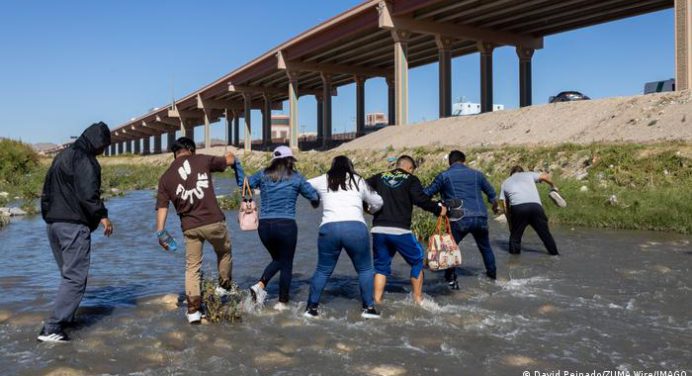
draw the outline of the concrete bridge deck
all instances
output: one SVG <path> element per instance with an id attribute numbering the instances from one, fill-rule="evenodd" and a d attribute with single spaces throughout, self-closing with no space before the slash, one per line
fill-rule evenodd
<path id="1" fill-rule="evenodd" d="M 171 104 L 141 116 L 114 129 L 112 133 L 113 144 L 106 154 L 135 153 L 161 153 L 164 133 L 170 146 L 177 134 L 192 137 L 194 127 L 203 126 L 205 147 L 211 146 L 210 125 L 225 118 L 228 143 L 252 149 L 251 110 L 259 110 L 263 113 L 262 136 L 264 146 L 270 145 L 271 109 L 281 109 L 284 101 L 288 101 L 291 147 L 298 147 L 298 96 L 315 95 L 318 105 L 318 144 L 332 145 L 331 99 L 342 85 L 356 84 L 356 135 L 364 132 L 365 80 L 374 77 L 385 77 L 388 84 L 389 124 L 403 125 L 408 123 L 408 68 L 439 62 L 439 117 L 451 116 L 451 58 L 480 52 L 481 96 L 482 113 L 492 109 L 493 51 L 497 46 L 507 45 L 516 47 L 520 78 L 519 93 L 521 106 L 531 106 L 531 62 L 534 51 L 543 48 L 543 38 L 553 34 L 674 7 L 676 22 L 676 78 L 678 91 L 692 87 L 692 0 L 369 0 L 285 42 L 228 74 Z M 245 130 L 244 140 L 239 139 L 241 119 Z"/>

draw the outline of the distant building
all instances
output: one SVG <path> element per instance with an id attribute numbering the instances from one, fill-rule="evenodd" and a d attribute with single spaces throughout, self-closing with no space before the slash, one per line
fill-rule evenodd
<path id="1" fill-rule="evenodd" d="M 290 136 L 289 115 L 272 115 L 271 120 L 271 139 L 273 140 L 277 139 L 282 140 L 287 140 Z"/>
<path id="2" fill-rule="evenodd" d="M 458 102 L 453 104 L 452 113 L 453 116 L 460 116 L 480 114 L 481 110 L 481 106 L 479 103 L 463 102 Z M 504 110 L 504 105 L 500 104 L 493 104 L 493 111 L 499 111 Z"/>
<path id="3" fill-rule="evenodd" d="M 388 120 L 384 113 L 380 112 L 376 112 L 374 113 L 370 113 L 366 114 L 365 127 L 368 128 L 380 127 L 388 125 Z"/>

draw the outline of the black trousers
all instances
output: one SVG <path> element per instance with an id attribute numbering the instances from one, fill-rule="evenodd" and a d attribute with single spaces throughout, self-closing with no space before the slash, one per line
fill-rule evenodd
<path id="1" fill-rule="evenodd" d="M 297 241 L 297 225 L 295 220 L 289 219 L 261 219 L 259 222 L 258 232 L 261 241 L 272 257 L 272 261 L 266 267 L 260 280 L 264 283 L 265 287 L 277 272 L 280 272 L 279 291 L 279 301 L 285 303 L 289 302 L 289 294 L 292 277 L 293 262 Z"/>
<path id="2" fill-rule="evenodd" d="M 550 254 L 557 255 L 558 253 L 557 247 L 549 229 L 548 220 L 542 206 L 536 203 L 528 203 L 511 206 L 510 214 L 510 229 L 509 252 L 515 254 L 521 253 L 521 241 L 525 230 L 527 226 L 531 226 L 537 234 Z"/>

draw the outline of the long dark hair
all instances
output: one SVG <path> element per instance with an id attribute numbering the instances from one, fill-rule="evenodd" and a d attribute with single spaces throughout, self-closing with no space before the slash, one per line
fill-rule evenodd
<path id="1" fill-rule="evenodd" d="M 292 157 L 287 157 L 281 158 L 274 159 L 271 163 L 269 167 L 264 170 L 265 175 L 269 177 L 273 181 L 279 181 L 289 177 L 295 172 L 294 167 L 295 163 L 295 159 Z"/>
<path id="2" fill-rule="evenodd" d="M 347 191 L 347 182 L 349 182 L 351 187 L 359 190 L 356 180 L 356 176 L 360 176 L 355 172 L 353 164 L 349 158 L 342 155 L 343 156 L 338 156 L 333 159 L 331 167 L 327 173 L 328 190 L 336 191 L 340 188 Z"/>

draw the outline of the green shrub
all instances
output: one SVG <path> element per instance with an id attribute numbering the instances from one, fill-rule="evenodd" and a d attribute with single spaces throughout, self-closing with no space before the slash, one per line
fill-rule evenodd
<path id="1" fill-rule="evenodd" d="M 39 156 L 30 146 L 18 141 L 6 139 L 0 139 L 0 180 L 11 185 L 15 185 L 22 180 L 23 176 L 31 173 L 35 171 L 39 164 Z"/>

